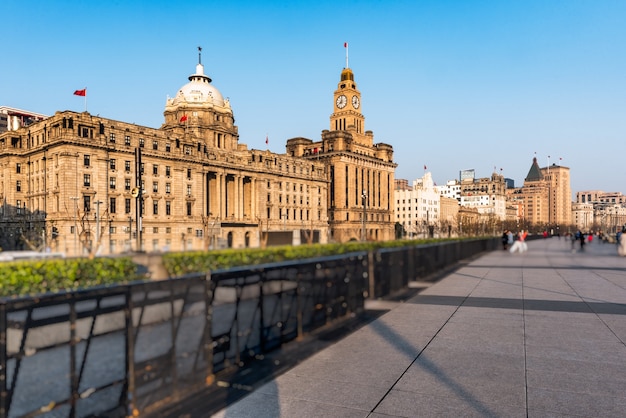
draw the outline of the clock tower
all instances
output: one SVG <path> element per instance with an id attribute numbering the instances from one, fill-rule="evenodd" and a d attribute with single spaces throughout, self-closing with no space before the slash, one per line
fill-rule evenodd
<path id="1" fill-rule="evenodd" d="M 356 141 L 364 145 L 372 145 L 371 138 L 365 137 L 364 117 L 361 111 L 361 94 L 357 88 L 352 70 L 347 67 L 342 70 L 340 80 L 337 88 L 334 93 L 334 111 L 330 118 L 330 131 L 346 131 L 350 132 Z"/>

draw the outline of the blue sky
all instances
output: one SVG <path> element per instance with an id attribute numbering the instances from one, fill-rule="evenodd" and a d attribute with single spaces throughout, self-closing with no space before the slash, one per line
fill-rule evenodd
<path id="1" fill-rule="evenodd" d="M 521 185 L 536 154 L 541 166 L 554 162 L 571 168 L 572 192 L 594 189 L 625 192 L 626 118 L 626 0 L 517 0 L 303 1 L 78 1 L 3 1 L 3 55 L 0 65 L 0 104 L 47 114 L 60 110 L 84 111 L 84 101 L 71 93 L 79 88 L 88 88 L 87 107 L 92 114 L 156 128 L 162 124 L 166 97 L 172 97 L 195 70 L 198 46 L 202 46 L 205 72 L 224 96 L 230 98 L 242 142 L 250 148 L 264 149 L 267 134 L 271 151 L 284 153 L 286 139 L 299 136 L 318 140 L 333 110 L 333 94 L 345 63 L 344 41 L 349 43 L 349 63 L 362 96 L 362 109 L 375 141 L 393 145 L 398 166 L 395 177 L 411 180 L 422 176 L 425 164 L 438 184 L 458 177 L 459 170 L 475 168 L 477 177 L 489 176 L 495 169 Z"/>

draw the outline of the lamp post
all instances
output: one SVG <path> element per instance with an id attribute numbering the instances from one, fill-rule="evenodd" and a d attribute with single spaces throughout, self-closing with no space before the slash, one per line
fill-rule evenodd
<path id="1" fill-rule="evenodd" d="M 77 235 L 78 231 L 77 226 L 77 202 L 79 198 L 80 197 L 70 197 L 70 199 L 74 201 L 74 256 L 77 256 L 78 254 Z"/>
<path id="2" fill-rule="evenodd" d="M 96 255 L 98 252 L 99 247 L 100 243 L 100 214 L 99 210 L 100 204 L 104 203 L 101 201 L 97 201 L 93 203 L 96 205 L 96 237 L 95 250 L 94 254 Z"/>
<path id="3" fill-rule="evenodd" d="M 362 221 L 361 241 L 365 241 L 366 239 L 366 210 L 367 196 L 367 192 L 364 190 L 361 195 L 363 208 Z"/>

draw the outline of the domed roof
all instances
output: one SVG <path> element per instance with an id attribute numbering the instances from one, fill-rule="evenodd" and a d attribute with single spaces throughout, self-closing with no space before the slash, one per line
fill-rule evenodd
<path id="1" fill-rule="evenodd" d="M 196 73 L 189 76 L 189 82 L 180 88 L 175 97 L 172 99 L 173 105 L 185 103 L 190 104 L 212 104 L 216 106 L 225 107 L 225 101 L 221 93 L 211 83 L 211 78 L 205 75 L 203 65 L 199 63 L 196 66 Z"/>

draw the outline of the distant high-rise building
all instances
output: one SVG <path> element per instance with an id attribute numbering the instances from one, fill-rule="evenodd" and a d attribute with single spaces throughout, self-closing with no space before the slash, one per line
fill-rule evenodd
<path id="1" fill-rule="evenodd" d="M 396 222 L 402 225 L 409 238 L 433 236 L 435 229 L 439 230 L 440 224 L 440 201 L 441 197 L 437 189 L 435 188 L 431 173 L 427 171 L 422 178 L 413 181 L 411 188 L 396 188 L 394 209 L 395 209 Z M 400 180 L 400 184 L 404 183 Z"/>
<path id="2" fill-rule="evenodd" d="M 522 225 L 540 225 L 552 229 L 560 225 L 570 225 L 572 213 L 571 206 L 570 168 L 554 164 L 540 169 L 535 156 L 522 187 L 507 190 L 508 197 L 514 201 L 521 202 L 523 206 Z"/>
<path id="3" fill-rule="evenodd" d="M 44 119 L 48 117 L 46 115 L 5 106 L 0 106 L 0 133 L 10 131 L 15 131 L 22 127 L 28 126 Z"/>

